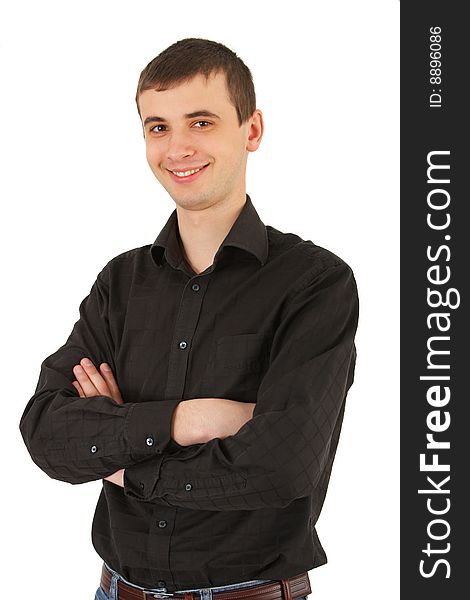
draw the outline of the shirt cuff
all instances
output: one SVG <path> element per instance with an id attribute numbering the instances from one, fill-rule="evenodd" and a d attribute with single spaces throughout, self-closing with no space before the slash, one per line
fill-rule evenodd
<path id="1" fill-rule="evenodd" d="M 165 456 L 161 454 L 149 460 L 143 461 L 125 469 L 124 474 L 124 494 L 131 498 L 144 501 L 154 500 L 154 488 L 159 479 L 161 466 Z M 163 504 L 170 506 L 170 504 L 161 498 L 157 499 Z"/>
<path id="2" fill-rule="evenodd" d="M 182 399 L 161 401 L 154 401 L 135 403 L 131 406 L 126 421 L 126 436 L 129 446 L 129 450 L 133 460 L 138 461 L 162 453 L 171 440 L 171 427 L 174 410 L 181 400 Z"/>

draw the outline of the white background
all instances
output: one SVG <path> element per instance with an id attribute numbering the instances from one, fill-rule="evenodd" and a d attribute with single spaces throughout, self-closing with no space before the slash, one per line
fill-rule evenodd
<path id="1" fill-rule="evenodd" d="M 146 162 L 142 132 L 134 100 L 138 76 L 147 63 L 170 44 L 185 37 L 202 37 L 225 43 L 246 62 L 254 77 L 258 106 L 264 113 L 265 133 L 260 148 L 248 159 L 247 190 L 264 223 L 309 239 L 341 256 L 354 269 L 360 296 L 360 319 L 356 342 L 358 354 L 355 381 L 349 393 L 342 433 L 325 504 L 316 528 L 328 556 L 328 564 L 310 572 L 313 600 L 399 598 L 399 397 L 398 393 L 399 253 L 398 135 L 399 1 L 382 1 L 198 2 L 101 1 L 61 2 L 4 2 L 0 17 L 1 82 L 2 310 L 2 496 L 2 594 L 46 599 L 91 600 L 98 585 L 102 561 L 91 545 L 91 525 L 101 481 L 74 486 L 48 478 L 31 460 L 19 432 L 19 419 L 36 386 L 41 361 L 64 343 L 78 317 L 78 304 L 87 295 L 98 272 L 113 257 L 126 250 L 153 242 L 175 205 L 155 179 Z"/>

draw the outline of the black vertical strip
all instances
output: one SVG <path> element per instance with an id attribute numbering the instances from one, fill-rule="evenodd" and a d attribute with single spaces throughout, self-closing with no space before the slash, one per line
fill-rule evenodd
<path id="1" fill-rule="evenodd" d="M 470 370 L 468 297 L 470 227 L 467 215 L 470 201 L 465 179 L 470 169 L 466 140 L 469 130 L 468 86 L 470 25 L 464 15 L 465 3 L 447 0 L 415 2 L 402 0 L 401 5 L 401 387 L 401 599 L 459 599 L 468 595 L 470 514 L 470 398 L 467 380 Z"/>

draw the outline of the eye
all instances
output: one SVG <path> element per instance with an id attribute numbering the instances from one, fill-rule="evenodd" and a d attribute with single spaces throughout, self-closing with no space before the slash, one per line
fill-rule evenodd
<path id="1" fill-rule="evenodd" d="M 151 128 L 150 127 L 150 132 L 154 132 L 157 133 L 161 132 L 161 130 L 157 130 L 158 127 L 166 127 L 162 124 L 158 124 Z"/>
<path id="2" fill-rule="evenodd" d="M 152 133 L 161 133 L 165 131 L 167 127 L 163 124 L 158 124 L 148 129 Z M 199 127 L 196 128 L 205 128 L 211 124 L 210 122 L 203 120 L 201 120 L 196 122 L 193 124 Z M 165 128 L 163 129 L 158 129 L 160 128 Z M 202 126 L 199 125 L 202 124 Z"/>

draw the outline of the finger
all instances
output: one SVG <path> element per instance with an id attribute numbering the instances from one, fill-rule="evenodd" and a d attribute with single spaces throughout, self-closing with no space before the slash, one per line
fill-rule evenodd
<path id="1" fill-rule="evenodd" d="M 73 381 L 72 384 L 76 388 L 78 392 L 80 397 L 86 397 L 83 391 L 83 390 L 78 382 L 79 381 Z"/>
<path id="2" fill-rule="evenodd" d="M 85 357 L 80 360 L 80 366 L 83 368 L 91 383 L 97 391 L 97 395 L 102 395 L 111 396 L 110 391 L 108 386 L 105 380 L 100 372 L 96 368 L 91 360 Z"/>
<path id="3" fill-rule="evenodd" d="M 100 366 L 100 370 L 104 377 L 111 392 L 111 396 L 118 402 L 122 404 L 123 402 L 118 385 L 116 381 L 113 373 L 108 363 L 102 363 Z"/>
<path id="4" fill-rule="evenodd" d="M 73 371 L 76 378 L 81 386 L 84 393 L 86 397 L 90 397 L 100 395 L 99 390 L 95 386 L 88 374 L 81 364 L 74 365 Z"/>

